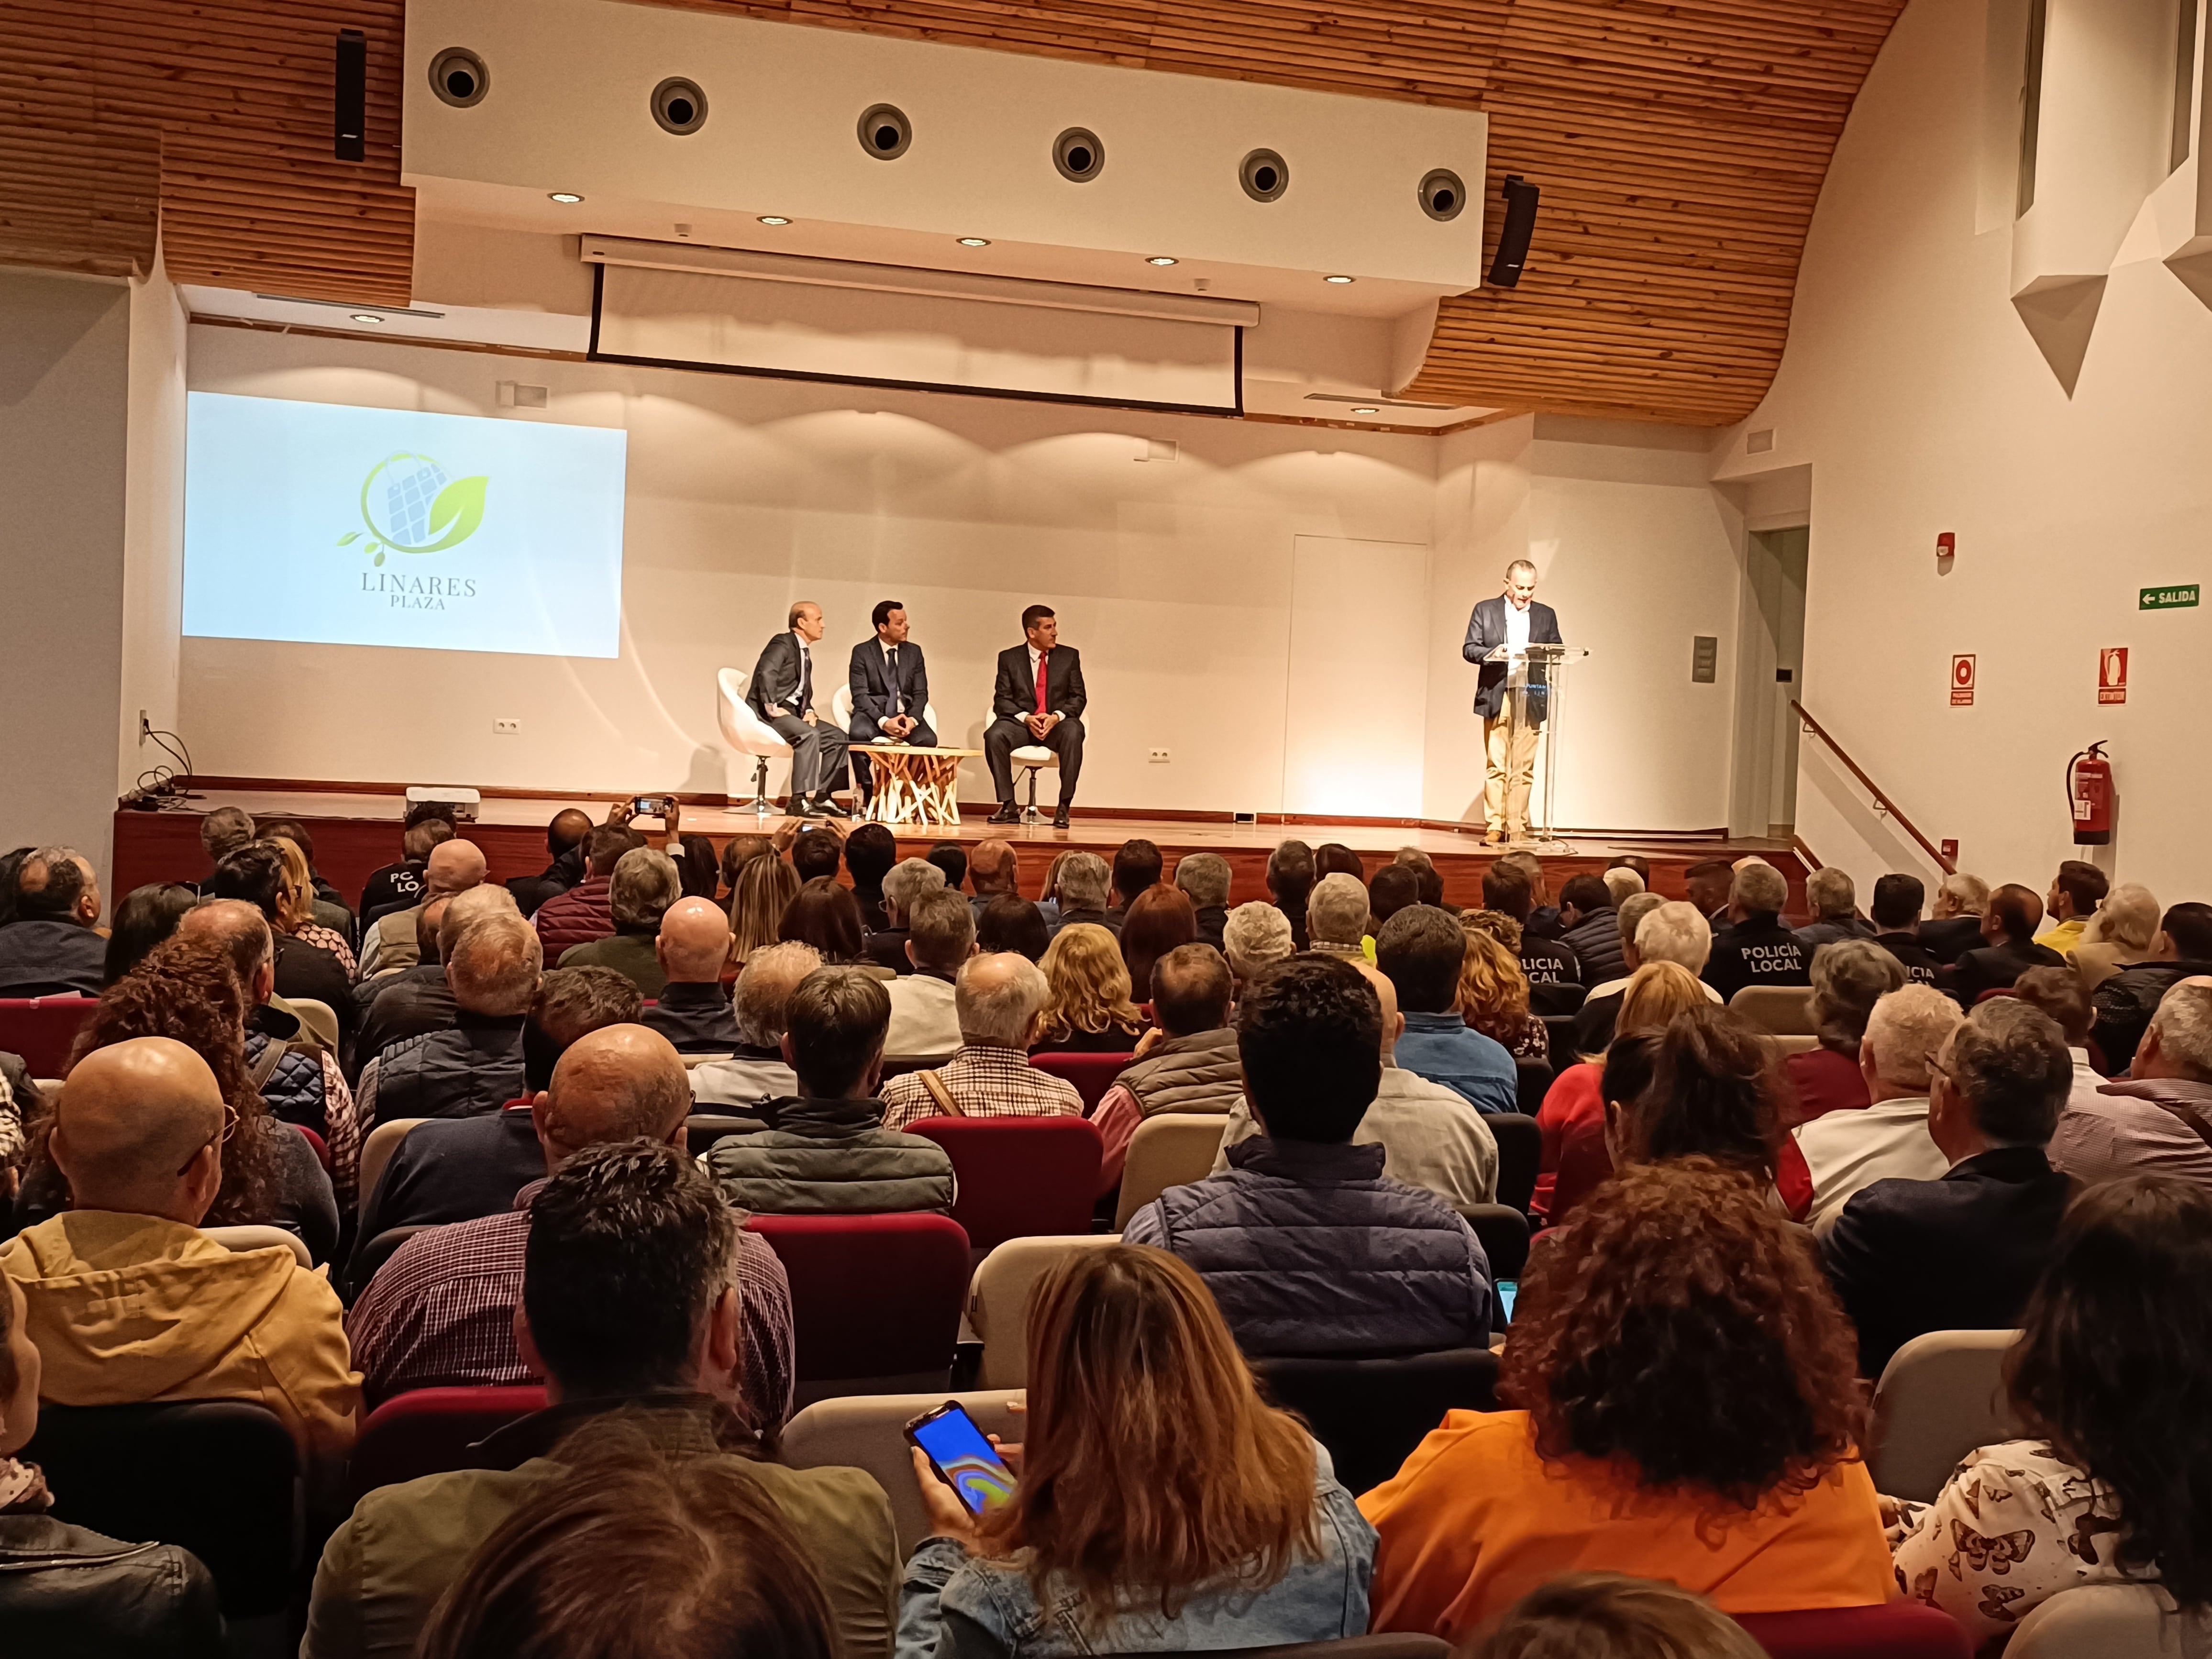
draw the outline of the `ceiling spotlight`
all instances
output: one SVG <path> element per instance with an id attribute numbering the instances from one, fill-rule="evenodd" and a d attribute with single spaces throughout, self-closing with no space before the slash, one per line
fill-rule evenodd
<path id="1" fill-rule="evenodd" d="M 349 319 L 356 323 L 374 325 L 380 324 L 386 319 L 381 315 L 362 312 L 351 313 Z"/>
<path id="2" fill-rule="evenodd" d="M 549 192 L 549 199 L 557 204 L 580 204 L 585 198 L 578 193 L 567 191 Z"/>
<path id="3" fill-rule="evenodd" d="M 1357 416 L 1371 416 L 1379 414 L 1379 408 L 1373 406 L 1353 406 L 1349 412 Z"/>
<path id="4" fill-rule="evenodd" d="M 787 216 L 775 215 L 758 216 L 758 222 L 767 226 L 778 227 L 788 225 L 791 222 Z"/>
<path id="5" fill-rule="evenodd" d="M 1149 256 L 1145 262 L 1155 267 L 1172 267 L 1179 262 L 1176 258 L 1168 256 Z"/>
<path id="6" fill-rule="evenodd" d="M 1348 275 L 1328 275 L 1322 279 L 1328 283 L 1338 285 L 1349 285 L 1354 282 L 1355 278 Z"/>
<path id="7" fill-rule="evenodd" d="M 978 237 L 969 236 L 957 239 L 960 246 L 974 248 L 986 247 L 991 245 L 989 240 Z"/>

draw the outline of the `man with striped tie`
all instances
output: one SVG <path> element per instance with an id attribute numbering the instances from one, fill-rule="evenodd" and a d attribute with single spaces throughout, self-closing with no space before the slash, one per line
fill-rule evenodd
<path id="1" fill-rule="evenodd" d="M 787 813 L 793 817 L 848 817 L 847 810 L 831 798 L 845 771 L 848 735 L 830 720 L 826 705 L 817 706 L 811 650 L 824 634 L 824 615 L 817 604 L 803 600 L 790 607 L 787 630 L 773 637 L 764 647 L 747 687 L 746 698 L 757 714 L 793 748 L 793 766 Z"/>
<path id="2" fill-rule="evenodd" d="M 1059 793 L 1054 827 L 1066 830 L 1080 769 L 1084 731 L 1081 717 L 1087 702 L 1078 650 L 1057 643 L 1057 619 L 1050 606 L 1030 605 L 1021 615 L 1027 642 L 999 653 L 994 703 L 994 720 L 985 733 L 984 748 L 1000 806 L 989 821 L 995 825 L 1018 822 L 1012 755 L 1017 747 L 1036 745 L 1052 750 L 1058 757 Z"/>

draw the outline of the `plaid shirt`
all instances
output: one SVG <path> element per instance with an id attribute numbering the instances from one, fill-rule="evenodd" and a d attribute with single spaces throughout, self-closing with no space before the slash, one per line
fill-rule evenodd
<path id="1" fill-rule="evenodd" d="M 411 1237 L 381 1267 L 347 1317 L 347 1332 L 367 1400 L 374 1405 L 410 1389 L 450 1386 L 512 1385 L 540 1380 L 520 1358 L 514 1337 L 513 1314 L 521 1295 L 531 1200 L 545 1183 L 542 1179 L 524 1188 L 507 1212 L 433 1228 Z M 740 1229 L 734 1267 L 744 1330 L 739 1401 L 750 1426 L 763 1431 L 780 1427 L 790 1412 L 794 1376 L 793 1317 L 786 1270 L 765 1239 Z"/>
<path id="2" fill-rule="evenodd" d="M 950 1060 L 934 1069 L 938 1079 L 968 1117 L 1081 1115 L 1083 1097 L 1072 1082 L 1031 1067 L 1025 1054 L 1008 1048 L 963 1045 Z M 891 1079 L 880 1091 L 885 1108 L 884 1128 L 901 1131 L 915 1121 L 945 1115 L 919 1072 Z"/>

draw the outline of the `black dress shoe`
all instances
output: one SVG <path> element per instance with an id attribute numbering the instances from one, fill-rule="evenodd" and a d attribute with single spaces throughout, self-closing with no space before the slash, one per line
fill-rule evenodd
<path id="1" fill-rule="evenodd" d="M 827 795 L 817 795 L 810 803 L 815 815 L 842 818 L 846 818 L 851 816 L 848 809 Z"/>
<path id="2" fill-rule="evenodd" d="M 1053 828 L 1059 830 L 1067 830 L 1070 826 L 1070 810 L 1067 805 L 1062 804 L 1056 807 L 1053 821 Z"/>
<path id="3" fill-rule="evenodd" d="M 1020 821 L 1020 812 L 1013 804 L 1002 804 L 987 822 L 994 825 L 1014 824 Z"/>
<path id="4" fill-rule="evenodd" d="M 795 794 L 788 798 L 783 811 L 787 817 L 804 819 L 819 816 L 813 804 L 805 796 Z"/>

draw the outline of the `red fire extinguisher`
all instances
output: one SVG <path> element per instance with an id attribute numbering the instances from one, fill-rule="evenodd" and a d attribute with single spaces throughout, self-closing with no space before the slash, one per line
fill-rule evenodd
<path id="1" fill-rule="evenodd" d="M 2103 755 L 2104 743 L 2099 742 L 2070 757 L 2067 770 L 2067 793 L 2073 824 L 2073 842 L 2079 846 L 2106 845 L 2111 841 L 2114 800 L 2112 764 Z"/>

